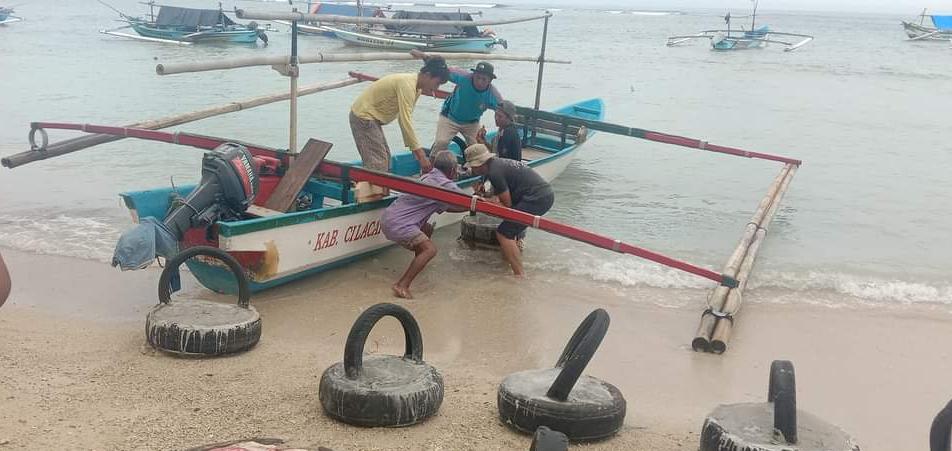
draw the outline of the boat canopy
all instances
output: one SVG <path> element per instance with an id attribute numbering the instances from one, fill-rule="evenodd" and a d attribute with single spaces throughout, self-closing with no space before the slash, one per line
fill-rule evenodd
<path id="1" fill-rule="evenodd" d="M 156 19 L 156 25 L 161 26 L 182 26 L 187 27 L 212 26 L 220 24 L 229 25 L 235 25 L 235 22 L 226 16 L 221 10 L 214 9 L 198 9 L 164 6 L 162 6 Z"/>
<path id="2" fill-rule="evenodd" d="M 358 16 L 358 7 L 354 5 L 342 4 L 315 3 L 311 5 L 310 14 L 334 15 L 352 17 Z M 363 6 L 361 16 L 370 17 L 382 17 L 382 15 L 379 8 Z"/>
<path id="3" fill-rule="evenodd" d="M 952 15 L 932 15 L 932 20 L 936 28 L 944 31 L 948 30 L 952 30 Z"/>
<path id="4" fill-rule="evenodd" d="M 402 25 L 398 26 L 388 25 L 385 27 L 390 31 L 409 34 L 432 35 L 451 35 L 471 37 L 475 37 L 480 35 L 479 30 L 474 26 L 469 26 L 463 27 L 452 25 L 437 25 L 428 24 L 424 25 Z M 455 12 L 428 12 L 406 11 L 397 11 L 392 17 L 392 19 L 418 19 L 452 21 L 472 21 L 473 19 L 469 13 Z"/>

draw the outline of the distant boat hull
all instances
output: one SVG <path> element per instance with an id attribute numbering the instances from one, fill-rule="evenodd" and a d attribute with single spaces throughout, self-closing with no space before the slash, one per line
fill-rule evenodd
<path id="1" fill-rule="evenodd" d="M 423 38 L 358 32 L 329 27 L 324 27 L 334 32 L 336 37 L 351 45 L 380 49 L 400 51 L 409 51 L 414 49 L 430 51 L 466 53 L 490 53 L 495 45 L 507 46 L 505 41 L 497 38 L 489 37 L 463 38 Z"/>
<path id="2" fill-rule="evenodd" d="M 952 37 L 952 30 L 940 30 L 936 28 L 909 22 L 902 22 L 905 32 L 910 39 L 915 40 L 944 41 L 949 41 Z"/>
<path id="3" fill-rule="evenodd" d="M 188 30 L 176 28 L 160 28 L 141 23 L 131 23 L 132 28 L 141 36 L 158 39 L 192 42 L 198 43 L 213 42 L 244 43 L 255 43 L 259 38 L 257 30 L 242 28 L 221 30 L 217 29 L 197 32 L 193 30 Z"/>
<path id="4" fill-rule="evenodd" d="M 765 26 L 753 31 L 743 32 L 743 35 L 720 34 L 711 38 L 712 49 L 721 51 L 732 50 L 761 49 L 766 46 L 765 40 L 769 33 L 769 28 Z"/>

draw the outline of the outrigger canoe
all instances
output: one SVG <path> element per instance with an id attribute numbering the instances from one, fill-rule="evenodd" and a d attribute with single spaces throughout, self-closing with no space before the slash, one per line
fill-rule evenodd
<path id="1" fill-rule="evenodd" d="M 311 199 L 313 207 L 300 211 L 229 221 L 219 221 L 208 229 L 198 228 L 189 230 L 180 244 L 181 249 L 199 245 L 213 246 L 226 251 L 238 260 L 250 278 L 252 290 L 257 292 L 338 267 L 383 250 L 392 244 L 382 236 L 380 220 L 383 210 L 395 199 L 395 195 L 373 202 L 358 203 L 349 179 L 334 180 L 311 177 L 300 193 Z M 549 182 L 558 177 L 574 158 L 578 147 L 595 133 L 582 127 L 560 127 L 535 123 L 534 128 L 520 127 L 526 146 L 523 151 L 525 161 Z M 135 220 L 151 216 L 161 221 L 169 209 L 174 188 L 160 188 L 150 190 L 121 193 L 121 197 Z M 229 293 L 236 291 L 233 275 L 216 261 L 193 258 L 187 262 L 188 268 L 201 284 L 215 291 Z M 595 98 L 575 103 L 552 111 L 556 113 L 581 119 L 599 121 L 604 117 L 603 100 Z M 419 166 L 410 151 L 393 152 L 390 170 L 396 175 L 413 176 L 419 173 Z M 438 215 L 437 228 L 458 222 L 465 213 Z M 469 193 L 479 178 L 474 177 L 458 181 L 459 186 Z M 174 189 L 178 195 L 186 196 L 195 186 L 185 186 Z M 267 195 L 258 195 L 253 204 L 263 206 L 267 200 Z M 461 156 L 463 150 L 451 143 L 450 150 Z M 262 178 L 262 186 L 273 185 L 278 181 Z M 486 139 L 493 139 L 494 131 Z"/>

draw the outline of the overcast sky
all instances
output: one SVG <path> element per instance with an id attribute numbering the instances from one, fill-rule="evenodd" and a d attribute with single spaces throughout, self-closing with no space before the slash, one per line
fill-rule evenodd
<path id="1" fill-rule="evenodd" d="M 916 16 L 924 7 L 937 14 L 952 14 L 952 0 L 761 0 L 759 8 L 763 10 L 788 10 L 833 11 L 877 13 L 896 13 L 908 16 Z M 732 10 L 741 10 L 750 8 L 751 0 L 547 0 L 498 0 L 499 3 L 516 5 L 528 3 L 556 7 L 560 5 L 571 5 L 575 7 L 613 7 L 629 9 L 673 9 L 696 8 Z"/>

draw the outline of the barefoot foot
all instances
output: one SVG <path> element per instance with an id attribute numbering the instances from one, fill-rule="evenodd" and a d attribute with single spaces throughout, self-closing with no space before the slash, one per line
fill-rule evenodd
<path id="1" fill-rule="evenodd" d="M 392 286 L 392 290 L 395 296 L 399 298 L 408 299 L 412 299 L 412 295 L 408 289 L 395 284 Z"/>

